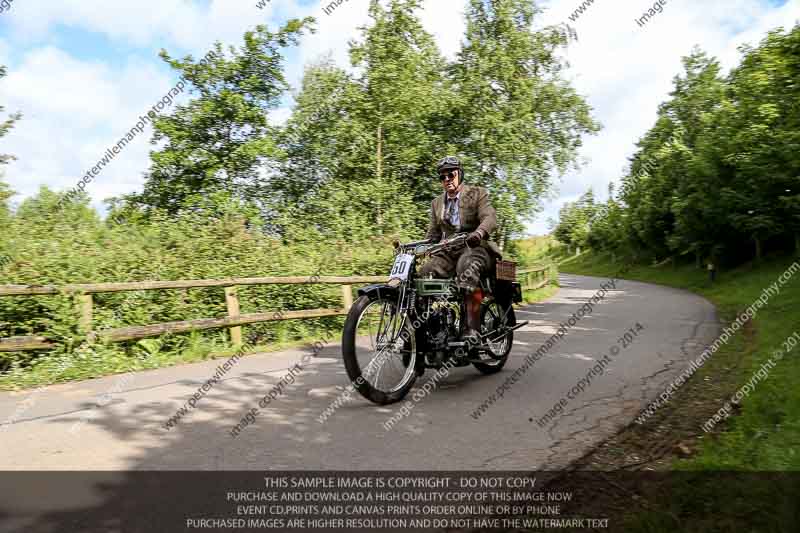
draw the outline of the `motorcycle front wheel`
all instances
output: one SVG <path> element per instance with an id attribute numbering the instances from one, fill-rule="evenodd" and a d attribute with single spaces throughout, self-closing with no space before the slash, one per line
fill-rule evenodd
<path id="1" fill-rule="evenodd" d="M 398 310 L 397 301 L 390 297 L 363 295 L 355 301 L 347 316 L 344 327 L 342 341 L 343 359 L 348 376 L 358 392 L 368 400 L 381 405 L 390 404 L 402 400 L 413 386 L 417 376 L 416 371 L 417 355 L 414 330 L 408 317 Z"/>

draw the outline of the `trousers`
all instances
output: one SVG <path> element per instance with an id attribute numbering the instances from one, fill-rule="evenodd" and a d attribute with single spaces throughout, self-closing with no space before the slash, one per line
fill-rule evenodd
<path id="1" fill-rule="evenodd" d="M 419 274 L 421 278 L 431 277 L 445 279 L 456 277 L 457 282 L 459 286 L 468 290 L 473 290 L 480 287 L 480 277 L 491 272 L 492 260 L 489 253 L 485 248 L 480 246 L 473 248 L 466 247 L 455 251 L 442 251 L 429 258 L 427 262 L 419 268 Z"/>

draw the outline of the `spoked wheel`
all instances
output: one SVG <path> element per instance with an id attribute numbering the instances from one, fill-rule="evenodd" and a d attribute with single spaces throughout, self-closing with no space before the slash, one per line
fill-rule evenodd
<path id="1" fill-rule="evenodd" d="M 387 297 L 369 297 L 365 295 L 358 298 L 349 312 L 345 323 L 342 342 L 345 367 L 350 380 L 362 396 L 375 403 L 383 405 L 402 400 L 412 387 L 417 377 L 416 368 L 417 354 L 413 328 L 409 319 L 402 313 L 398 312 L 397 303 L 394 299 Z"/>
<path id="2" fill-rule="evenodd" d="M 500 371 L 505 364 L 513 345 L 513 330 L 503 334 L 494 334 L 485 341 L 489 346 L 492 355 L 483 355 L 485 361 L 480 363 L 472 363 L 482 374 L 492 374 Z M 494 300 L 481 308 L 481 334 L 502 330 L 515 322 L 514 308 L 510 305 L 505 308 Z"/>

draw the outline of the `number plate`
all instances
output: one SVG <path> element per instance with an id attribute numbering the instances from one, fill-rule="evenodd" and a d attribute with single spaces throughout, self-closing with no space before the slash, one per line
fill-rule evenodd
<path id="1" fill-rule="evenodd" d="M 405 280 L 407 279 L 414 260 L 414 255 L 410 254 L 399 254 L 396 258 L 392 269 L 390 273 L 390 279 L 396 279 Z"/>

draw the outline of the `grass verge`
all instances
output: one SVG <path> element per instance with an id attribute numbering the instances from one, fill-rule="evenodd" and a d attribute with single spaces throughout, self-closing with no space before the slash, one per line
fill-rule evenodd
<path id="1" fill-rule="evenodd" d="M 523 291 L 523 304 L 530 304 L 545 300 L 557 292 L 559 288 L 558 284 L 552 283 L 538 289 Z"/>
<path id="2" fill-rule="evenodd" d="M 673 398 L 642 424 L 633 423 L 572 466 L 578 470 L 637 470 L 673 472 L 653 493 L 625 490 L 604 490 L 601 494 L 593 493 L 591 504 L 579 511 L 582 517 L 618 508 L 625 531 L 653 533 L 679 531 L 715 533 L 726 531 L 791 531 L 785 528 L 800 519 L 797 501 L 800 461 L 800 347 L 793 347 L 788 339 L 800 331 L 800 271 L 793 276 L 769 302 L 683 386 Z M 706 272 L 689 265 L 655 267 L 632 265 L 624 278 L 686 289 L 705 297 L 715 304 L 723 327 L 750 305 L 791 266 L 796 259 L 777 256 L 757 266 L 747 265 L 721 273 L 712 285 Z M 785 355 L 734 408 L 734 414 L 706 433 L 701 426 L 741 389 L 779 350 Z M 561 272 L 606 277 L 621 269 L 607 257 L 588 254 L 560 263 Z M 780 482 L 763 472 L 796 472 Z M 718 472 L 740 472 L 722 483 Z"/>
<path id="3" fill-rule="evenodd" d="M 184 335 L 180 350 L 162 350 L 165 338 L 145 339 L 134 344 L 137 350 L 125 349 L 118 345 L 90 345 L 72 353 L 43 358 L 41 362 L 29 368 L 14 368 L 0 376 L 0 391 L 15 391 L 61 383 L 90 379 L 129 372 L 166 368 L 179 365 L 218 359 L 227 359 L 238 351 L 228 340 L 226 331 L 220 330 L 219 334 L 209 338 L 194 334 Z M 275 352 L 307 345 L 316 341 L 337 342 L 341 326 L 338 330 L 330 329 L 327 333 L 315 332 L 298 339 L 276 341 L 251 345 L 244 355 Z"/>

